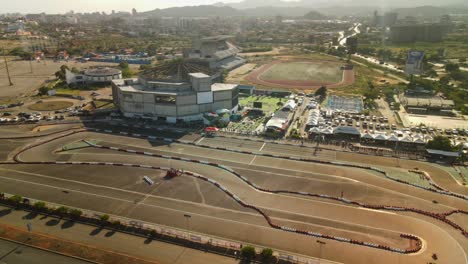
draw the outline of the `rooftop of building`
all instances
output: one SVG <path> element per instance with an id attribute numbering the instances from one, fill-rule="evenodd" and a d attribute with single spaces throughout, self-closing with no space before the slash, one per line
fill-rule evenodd
<path id="1" fill-rule="evenodd" d="M 212 91 L 220 91 L 231 90 L 237 87 L 239 85 L 235 84 L 217 83 L 213 83 L 211 87 Z"/>
<path id="2" fill-rule="evenodd" d="M 204 42 L 215 42 L 224 41 L 229 39 L 233 37 L 229 35 L 217 35 L 219 36 L 214 36 L 201 38 L 201 41 Z"/>
<path id="3" fill-rule="evenodd" d="M 187 60 L 183 59 L 175 59 L 175 60 L 163 62 L 159 63 L 152 67 L 144 71 L 139 75 L 143 78 L 150 80 L 157 80 L 169 82 L 186 82 L 190 80 L 190 74 L 195 73 L 201 73 L 210 76 L 214 75 L 208 66 L 201 63 Z"/>
<path id="4" fill-rule="evenodd" d="M 121 74 L 121 70 L 115 68 L 105 67 L 99 67 L 97 68 L 91 68 L 84 70 L 84 74 L 91 76 L 99 76 L 116 75 Z"/>

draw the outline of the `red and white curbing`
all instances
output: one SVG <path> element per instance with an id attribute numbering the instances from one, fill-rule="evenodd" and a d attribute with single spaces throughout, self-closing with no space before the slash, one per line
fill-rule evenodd
<path id="1" fill-rule="evenodd" d="M 413 212 L 429 216 L 445 222 L 455 228 L 461 230 L 464 235 L 468 237 L 468 233 L 461 227 L 447 219 L 446 216 L 456 213 L 467 213 L 461 210 L 457 210 L 444 214 L 439 214 L 428 212 L 413 208 L 395 207 L 391 206 L 371 205 L 363 204 L 353 201 L 347 199 L 320 194 L 315 194 L 303 192 L 296 192 L 280 190 L 270 190 L 261 188 L 252 183 L 246 178 L 233 170 L 225 166 L 210 162 L 168 156 L 151 153 L 98 145 L 87 142 L 90 145 L 95 147 L 144 155 L 169 159 L 182 160 L 189 162 L 194 162 L 217 167 L 223 169 L 232 173 L 251 186 L 261 191 L 273 193 L 288 193 L 312 196 L 335 200 L 368 208 L 375 209 L 402 211 Z M 84 131 L 73 131 L 73 132 L 26 148 L 17 153 L 14 157 L 15 161 L 19 163 L 40 164 L 55 164 L 86 165 L 129 166 L 156 169 L 161 169 L 161 167 L 157 167 L 145 165 L 128 164 L 124 163 L 94 162 L 24 162 L 19 159 L 19 155 L 23 152 L 29 149 L 72 134 L 78 133 Z M 225 188 L 215 181 L 194 173 L 187 172 L 186 175 L 197 177 L 213 184 L 230 196 L 240 204 L 245 207 L 252 208 L 264 216 L 270 226 L 279 229 L 284 229 L 271 222 L 270 218 L 262 211 L 254 206 L 244 203 L 236 196 L 231 193 Z M 419 251 L 421 246 L 421 239 L 411 235 L 405 235 L 411 237 L 416 241 L 419 248 L 407 250 L 395 249 L 382 245 L 377 245 L 362 243 L 363 245 L 406 254 Z M 377 168 L 346 164 L 335 161 L 336 165 L 362 167 L 375 170 L 384 173 L 384 171 Z M 325 235 L 321 235 L 322 238 L 332 239 L 343 242 L 347 242 L 347 239 L 339 238 L 338 239 L 332 236 Z M 293 231 L 302 234 L 310 235 L 315 233 L 298 230 Z M 349 243 L 357 244 L 361 244 L 361 242 L 349 240 Z M 167 139 L 166 137 L 165 141 L 176 142 L 179 140 Z M 289 228 L 284 231 L 293 232 Z M 324 162 L 327 163 L 334 163 L 332 162 Z M 152 137 L 157 139 L 157 137 Z"/>
<path id="2" fill-rule="evenodd" d="M 417 246 L 410 249 L 406 249 L 392 248 L 384 245 L 380 245 L 367 242 L 360 241 L 311 232 L 278 225 L 272 222 L 269 216 L 265 214 L 262 210 L 252 205 L 246 203 L 217 182 L 213 180 L 196 173 L 187 171 L 183 173 L 188 176 L 192 176 L 210 183 L 227 194 L 243 207 L 250 208 L 256 211 L 264 217 L 264 218 L 271 227 L 276 229 L 299 234 L 317 237 L 348 243 L 375 248 L 398 253 L 407 254 L 418 252 L 422 247 L 421 240 L 415 236 L 409 235 L 411 236 L 405 238 L 415 241 Z M 15 154 L 14 158 L 17 163 L 22 164 L 46 164 L 69 165 L 78 165 L 111 166 L 123 166 L 144 168 L 151 169 L 164 170 L 168 171 L 171 168 L 136 164 L 121 163 L 105 162 L 73 162 L 55 161 L 33 162 L 26 162 L 19 159 L 19 155 L 27 150 L 59 138 L 65 137 L 67 135 L 63 135 L 54 139 L 43 142 L 28 147 Z M 111 149 L 110 147 L 102 146 L 86 142 L 95 147 L 107 149 Z M 204 163 L 205 164 L 219 167 L 220 165 L 209 162 Z M 201 161 L 189 160 L 192 162 L 202 163 Z M 120 151 L 129 151 L 124 149 L 117 149 Z M 153 156 L 162 156 L 164 155 L 159 155 L 153 154 Z M 249 181 L 243 176 L 243 180 Z M 132 151 L 128 153 L 136 153 Z"/>
<path id="3" fill-rule="evenodd" d="M 391 176 L 385 171 L 378 168 L 354 164 L 350 164 L 341 162 L 326 161 L 309 159 L 297 157 L 285 156 L 263 153 L 259 153 L 240 150 L 230 149 L 223 147 L 214 147 L 206 145 L 195 144 L 194 142 L 187 142 L 176 139 L 143 135 L 141 134 L 127 133 L 128 136 L 143 138 L 147 138 L 153 140 L 158 140 L 167 142 L 171 142 L 180 144 L 195 145 L 199 147 L 219 150 L 228 151 L 236 153 L 246 154 L 260 156 L 270 157 L 293 160 L 297 161 L 319 163 L 358 168 L 362 169 L 371 170 L 378 172 L 382 174 L 387 178 L 391 180 L 418 188 L 438 193 L 444 195 L 452 196 L 458 198 L 468 201 L 468 197 L 460 194 L 455 193 L 442 189 L 436 184 L 431 180 L 430 183 L 435 189 L 430 188 L 411 183 Z M 89 131 L 100 132 L 104 132 L 114 134 L 121 134 L 121 132 L 115 132 L 108 130 L 104 130 L 98 129 L 88 128 Z M 289 144 L 287 143 L 275 143 L 278 144 Z"/>

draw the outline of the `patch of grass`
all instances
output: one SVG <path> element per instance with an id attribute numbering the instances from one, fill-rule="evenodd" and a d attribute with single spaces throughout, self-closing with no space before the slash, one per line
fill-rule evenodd
<path id="1" fill-rule="evenodd" d="M 62 146 L 62 151 L 67 151 L 71 150 L 84 148 L 89 147 L 89 144 L 85 143 L 85 142 L 80 140 L 80 141 L 73 142 Z M 86 140 L 89 142 L 93 144 L 96 144 L 100 141 L 96 140 Z"/>
<path id="2" fill-rule="evenodd" d="M 56 89 L 57 95 L 67 95 L 78 96 L 80 92 L 80 90 L 77 90 L 65 88 L 58 88 L 60 89 Z"/>
<path id="3" fill-rule="evenodd" d="M 53 111 L 65 109 L 69 107 L 73 106 L 73 103 L 65 101 L 52 101 L 48 102 L 42 102 L 31 105 L 28 107 L 30 110 L 39 111 Z"/>
<path id="4" fill-rule="evenodd" d="M 96 108 L 103 108 L 109 105 L 109 104 L 113 105 L 112 101 L 110 100 L 97 100 L 93 101 L 95 105 Z"/>
<path id="5" fill-rule="evenodd" d="M 423 178 L 418 174 L 411 172 L 407 172 L 399 170 L 395 170 L 387 168 L 384 169 L 389 173 L 389 177 L 400 179 L 423 187 L 433 188 L 429 183 L 429 181 L 428 181 Z"/>
<path id="6" fill-rule="evenodd" d="M 376 88 L 382 88 L 384 85 L 378 81 L 383 78 L 388 79 L 392 79 L 391 77 L 385 76 L 381 73 L 379 73 L 368 67 L 363 66 L 359 65 L 355 65 L 354 68 L 355 77 L 355 81 L 353 84 L 337 88 L 330 89 L 336 94 L 341 95 L 362 95 L 368 88 L 368 83 L 371 81 Z"/>
<path id="7" fill-rule="evenodd" d="M 249 107 L 253 107 L 253 103 L 256 102 L 262 102 L 262 109 L 265 113 L 266 114 L 274 112 L 279 108 L 278 103 L 279 102 L 286 103 L 287 99 L 285 98 L 276 97 L 264 96 L 250 96 L 248 97 L 240 98 L 240 102 L 239 102 L 241 106 Z"/>
<path id="8" fill-rule="evenodd" d="M 341 81 L 343 75 L 340 64 L 331 62 L 323 62 L 284 62 L 274 65 L 261 75 L 261 78 L 265 80 L 293 80 L 306 81 L 311 80 L 324 82 L 337 83 Z"/>

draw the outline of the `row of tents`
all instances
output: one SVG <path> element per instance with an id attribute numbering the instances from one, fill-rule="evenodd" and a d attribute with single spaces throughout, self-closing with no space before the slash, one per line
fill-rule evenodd
<path id="1" fill-rule="evenodd" d="M 414 135 L 399 133 L 392 134 L 388 135 L 381 133 L 376 134 L 366 133 L 361 133 L 357 128 L 344 126 L 334 128 L 332 127 L 314 127 L 309 130 L 309 134 L 335 135 L 341 134 L 345 134 L 353 136 L 362 140 L 373 141 L 401 142 L 405 143 L 424 144 L 433 139 L 433 137 L 429 135 L 422 135 L 418 134 Z"/>

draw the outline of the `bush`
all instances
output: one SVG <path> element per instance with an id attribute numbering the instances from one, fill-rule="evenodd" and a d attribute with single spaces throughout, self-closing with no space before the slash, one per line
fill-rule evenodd
<path id="1" fill-rule="evenodd" d="M 49 90 L 47 86 L 43 86 L 39 88 L 38 93 L 40 95 L 45 95 L 47 94 Z"/>
<path id="2" fill-rule="evenodd" d="M 252 246 L 247 245 L 247 246 L 242 247 L 241 252 L 241 256 L 246 259 L 251 259 L 255 258 L 256 252 L 254 247 Z"/>
<path id="3" fill-rule="evenodd" d="M 106 214 L 100 216 L 100 220 L 103 222 L 107 222 L 110 218 L 110 216 Z"/>
<path id="4" fill-rule="evenodd" d="M 70 210 L 70 215 L 74 218 L 78 218 L 83 214 L 81 210 L 77 209 L 74 209 Z"/>
<path id="5" fill-rule="evenodd" d="M 55 212 L 60 215 L 64 215 L 68 213 L 69 211 L 69 209 L 67 207 L 61 206 L 57 208 L 56 207 Z"/>
<path id="6" fill-rule="evenodd" d="M 273 255 L 273 250 L 270 248 L 264 248 L 261 253 L 262 260 L 269 260 Z"/>
<path id="7" fill-rule="evenodd" d="M 14 195 L 10 197 L 9 196 L 8 201 L 9 201 L 13 203 L 18 204 L 23 200 L 22 196 L 16 195 Z"/>
<path id="8" fill-rule="evenodd" d="M 39 202 L 34 203 L 33 207 L 37 210 L 42 210 L 46 209 L 46 203 L 41 201 L 37 201 Z"/>

